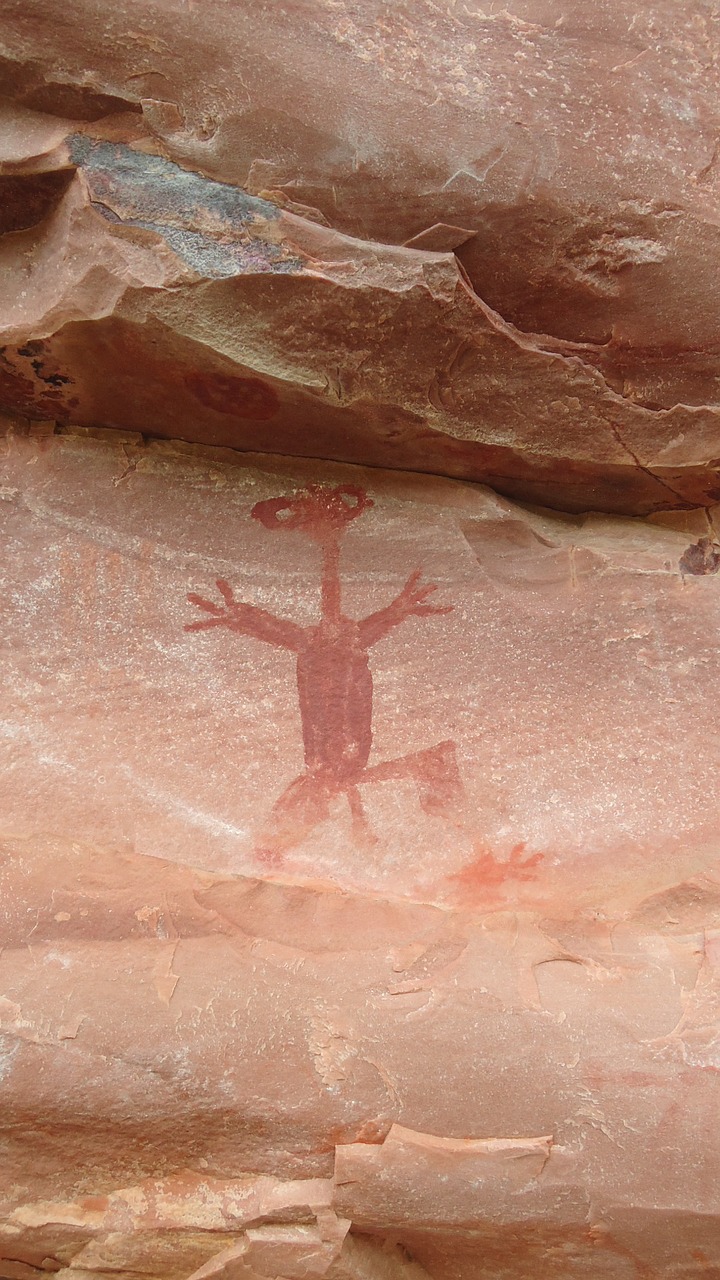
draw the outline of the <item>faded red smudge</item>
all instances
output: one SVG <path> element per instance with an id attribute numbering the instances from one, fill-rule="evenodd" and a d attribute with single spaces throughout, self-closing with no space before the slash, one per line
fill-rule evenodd
<path id="1" fill-rule="evenodd" d="M 536 878 L 536 869 L 544 859 L 544 854 L 537 853 L 523 857 L 526 846 L 525 842 L 521 842 L 512 849 L 508 859 L 504 861 L 497 860 L 491 852 L 484 850 L 470 863 L 461 870 L 447 879 L 460 887 L 464 897 L 471 899 L 479 895 L 485 896 L 488 889 L 499 888 L 510 880 L 526 882 Z"/>
<path id="2" fill-rule="evenodd" d="M 463 794 L 453 743 L 447 740 L 427 749 L 370 766 L 373 685 L 368 650 L 408 618 L 447 614 L 453 606 L 427 603 L 437 585 L 421 582 L 421 570 L 413 572 L 394 601 L 359 621 L 346 616 L 341 609 L 340 544 L 349 524 L 374 504 L 360 487 L 342 484 L 333 489 L 313 485 L 296 495 L 279 497 L 256 503 L 251 515 L 270 530 L 301 533 L 319 545 L 322 553 L 321 614 L 318 624 L 306 627 L 235 599 L 231 586 L 222 578 L 216 583 L 224 604 L 220 606 L 193 593 L 187 599 L 211 617 L 187 625 L 186 630 L 195 631 L 222 626 L 297 654 L 297 683 L 306 767 L 277 800 L 255 853 L 264 862 L 275 863 L 330 815 L 331 800 L 344 794 L 349 804 L 354 838 L 363 845 L 373 845 L 377 840 L 367 821 L 359 789 L 360 784 L 405 778 L 414 780 L 421 809 L 432 816 L 451 817 Z"/>
<path id="3" fill-rule="evenodd" d="M 592 1062 L 588 1064 L 582 1075 L 583 1080 L 592 1088 L 601 1089 L 610 1089 L 623 1086 L 635 1089 L 640 1088 L 663 1088 L 666 1084 L 661 1075 L 634 1070 L 613 1072 L 606 1069 L 604 1065 Z"/>
<path id="4" fill-rule="evenodd" d="M 278 412 L 279 399 L 274 389 L 258 378 L 199 372 L 186 374 L 184 381 L 188 390 L 207 407 L 217 412 L 233 416 L 258 420 L 268 420 Z"/>
<path id="5" fill-rule="evenodd" d="M 109 1199 L 107 1195 L 90 1195 L 80 1199 L 80 1204 L 83 1209 L 88 1211 L 103 1212 L 107 1210 L 109 1206 Z"/>

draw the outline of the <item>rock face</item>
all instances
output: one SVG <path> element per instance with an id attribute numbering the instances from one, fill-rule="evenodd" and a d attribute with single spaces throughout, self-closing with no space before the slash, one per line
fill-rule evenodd
<path id="1" fill-rule="evenodd" d="M 4 0 L 0 30 L 0 643 L 0 1280 L 341 1280 L 701 1280 L 720 1276 L 720 897 L 717 686 L 720 565 L 720 184 L 720 16 L 709 0 L 511 0 L 509 9 L 443 0 L 299 0 L 283 3 Z"/>
<path id="2" fill-rule="evenodd" d="M 3 456 L 2 890 L 0 1274 L 18 1280 L 60 1268 L 70 1280 L 98 1280 L 118 1271 L 153 1277 L 405 1278 L 702 1276 L 718 1266 L 717 993 L 720 879 L 718 872 L 716 645 L 718 599 L 710 511 L 638 518 L 565 516 L 525 508 L 480 487 L 429 477 L 142 440 L 128 435 L 8 423 Z"/>
<path id="3" fill-rule="evenodd" d="M 6 0 L 3 17 L 0 263 L 6 284 L 1 330 L 0 404 L 29 416 L 258 450 L 441 473 L 490 483 L 506 495 L 566 509 L 635 513 L 712 503 L 720 496 L 718 359 L 719 18 L 705 0 L 634 5 L 521 0 L 500 11 L 426 0 L 394 5 L 307 0 L 291 5 L 164 4 L 125 0 L 100 18 L 95 0 L 79 0 L 61 15 L 49 0 Z"/>

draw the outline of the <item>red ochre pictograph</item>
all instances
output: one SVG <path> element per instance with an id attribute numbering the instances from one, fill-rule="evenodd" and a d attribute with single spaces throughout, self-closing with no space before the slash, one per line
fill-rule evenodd
<path id="1" fill-rule="evenodd" d="M 359 621 L 347 616 L 341 608 L 340 545 L 349 524 L 374 505 L 362 489 L 348 484 L 331 488 L 311 485 L 296 495 L 278 497 L 257 503 L 250 514 L 270 531 L 304 534 L 322 550 L 321 615 L 318 624 L 305 627 L 235 598 L 227 581 L 217 579 L 222 606 L 191 592 L 187 600 L 211 616 L 185 625 L 189 632 L 221 627 L 297 653 L 297 682 L 306 767 L 278 798 L 256 843 L 256 855 L 262 861 L 276 865 L 330 815 L 331 801 L 343 794 L 348 800 L 354 839 L 367 847 L 378 842 L 364 811 L 359 786 L 397 779 L 411 779 L 416 785 L 420 807 L 426 814 L 452 820 L 464 797 L 453 741 L 443 741 L 430 748 L 371 765 L 373 684 L 368 655 L 370 649 L 408 618 L 445 615 L 454 607 L 429 602 L 438 585 L 421 581 L 421 569 L 412 573 L 394 601 Z"/>

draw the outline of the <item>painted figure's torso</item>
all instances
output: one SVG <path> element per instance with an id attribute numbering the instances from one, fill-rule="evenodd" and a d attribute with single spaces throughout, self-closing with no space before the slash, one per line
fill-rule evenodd
<path id="1" fill-rule="evenodd" d="M 372 680 L 367 653 L 360 643 L 358 622 L 340 615 L 337 619 L 323 618 L 318 625 L 307 630 L 306 641 L 298 656 L 297 677 L 306 767 L 313 773 L 333 783 L 351 782 L 359 776 L 367 763 L 372 741 Z"/>

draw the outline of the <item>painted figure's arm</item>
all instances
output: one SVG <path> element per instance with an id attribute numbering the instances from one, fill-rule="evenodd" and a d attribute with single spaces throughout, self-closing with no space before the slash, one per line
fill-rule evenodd
<path id="1" fill-rule="evenodd" d="M 264 609 L 235 600 L 232 590 L 226 580 L 218 579 L 216 584 L 225 603 L 224 608 L 193 593 L 188 594 L 188 601 L 212 616 L 184 625 L 186 631 L 197 631 L 219 626 L 224 626 L 237 632 L 298 653 L 304 644 L 304 629 L 294 622 L 276 617 Z"/>
<path id="2" fill-rule="evenodd" d="M 453 605 L 442 606 L 425 603 L 428 597 L 437 590 L 437 584 L 429 583 L 420 586 L 421 570 L 416 570 L 409 578 L 399 595 L 388 606 L 370 615 L 359 623 L 360 644 L 366 649 L 370 647 L 410 616 L 424 616 L 446 614 L 452 611 Z"/>

